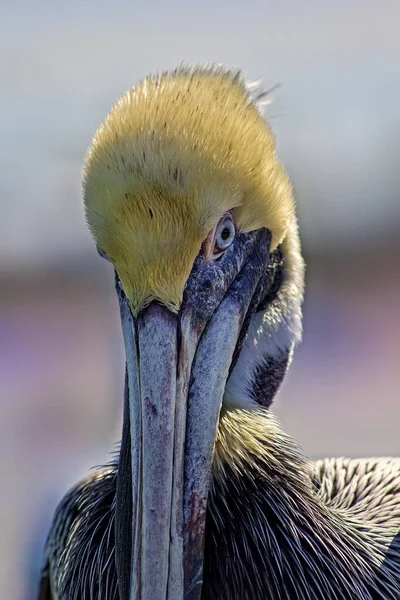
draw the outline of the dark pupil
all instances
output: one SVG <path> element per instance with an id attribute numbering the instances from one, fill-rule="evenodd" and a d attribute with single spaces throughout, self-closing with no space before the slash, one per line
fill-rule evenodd
<path id="1" fill-rule="evenodd" d="M 222 240 L 226 241 L 230 236 L 230 229 L 227 227 L 226 227 L 222 230 L 221 235 Z"/>

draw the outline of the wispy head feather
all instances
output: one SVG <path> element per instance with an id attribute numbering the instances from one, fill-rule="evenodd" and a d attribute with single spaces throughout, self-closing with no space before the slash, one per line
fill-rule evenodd
<path id="1" fill-rule="evenodd" d="M 171 72 L 147 78 L 120 99 L 97 132 L 87 156 L 84 174 L 84 193 L 87 221 L 97 243 L 114 264 L 135 313 L 153 299 L 157 299 L 176 311 L 181 301 L 184 286 L 195 258 L 207 234 L 227 210 L 232 210 L 239 229 L 246 231 L 267 227 L 272 233 L 272 246 L 276 247 L 284 238 L 295 213 L 291 186 L 282 166 L 276 158 L 274 138 L 256 105 L 260 98 L 250 95 L 240 73 L 212 67 L 181 68 Z"/>

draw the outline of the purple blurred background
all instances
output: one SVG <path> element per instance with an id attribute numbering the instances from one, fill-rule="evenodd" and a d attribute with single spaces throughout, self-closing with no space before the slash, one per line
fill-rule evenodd
<path id="1" fill-rule="evenodd" d="M 9 600 L 33 599 L 42 546 L 56 502 L 71 484 L 95 465 L 105 462 L 119 436 L 124 365 L 112 269 L 98 257 L 84 222 L 80 192 L 80 173 L 83 157 L 94 131 L 117 97 L 146 73 L 186 63 L 221 62 L 242 68 L 249 79 L 263 78 L 266 87 L 283 84 L 268 114 L 277 138 L 278 150 L 294 182 L 307 271 L 304 342 L 296 352 L 289 376 L 276 402 L 276 410 L 287 431 L 299 440 L 310 456 L 400 454 L 400 412 L 397 381 L 400 353 L 399 278 L 400 171 L 397 165 L 400 147 L 400 40 L 398 32 L 400 5 L 396 0 L 371 1 L 248 1 L 143 3 L 70 0 L 62 3 L 9 1 L 2 4 L 0 27 L 0 203 L 0 397 L 1 405 L 0 436 L 0 599 Z"/>

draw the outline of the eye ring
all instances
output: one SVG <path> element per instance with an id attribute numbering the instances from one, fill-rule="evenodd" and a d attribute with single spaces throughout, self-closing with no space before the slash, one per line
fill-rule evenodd
<path id="1" fill-rule="evenodd" d="M 236 233 L 234 224 L 231 217 L 228 215 L 222 218 L 218 224 L 216 229 L 215 236 L 214 249 L 213 254 L 216 255 L 220 254 L 230 247 L 233 242 L 235 238 Z"/>

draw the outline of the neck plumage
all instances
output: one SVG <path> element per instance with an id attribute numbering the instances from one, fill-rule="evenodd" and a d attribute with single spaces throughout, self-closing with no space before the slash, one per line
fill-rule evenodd
<path id="1" fill-rule="evenodd" d="M 269 410 L 223 409 L 214 453 L 213 482 L 209 500 L 209 515 L 206 533 L 204 599 L 283 599 L 360 598 L 397 598 L 389 593 L 394 587 L 392 567 L 385 567 L 383 538 L 352 512 L 330 505 L 319 490 L 318 482 L 313 477 L 312 465 L 306 461 L 297 444 L 283 432 Z"/>

